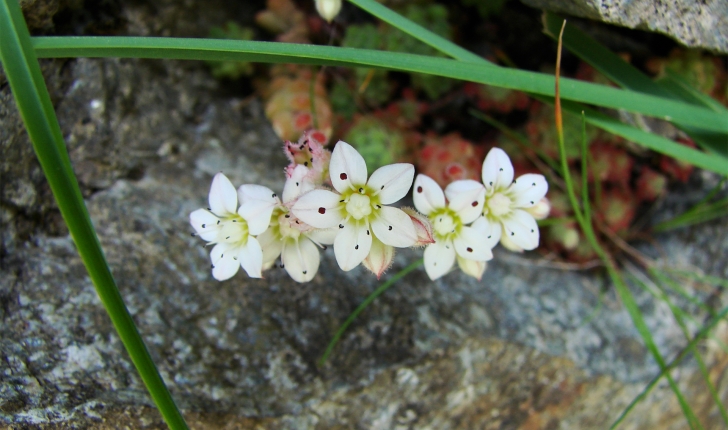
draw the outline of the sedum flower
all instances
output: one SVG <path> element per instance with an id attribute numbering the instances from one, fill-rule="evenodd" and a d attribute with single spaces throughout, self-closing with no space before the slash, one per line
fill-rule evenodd
<path id="1" fill-rule="evenodd" d="M 292 213 L 304 222 L 315 228 L 325 229 L 332 228 L 337 229 L 333 245 L 337 262 L 342 270 L 348 271 L 359 265 L 369 255 L 372 248 L 372 236 L 376 237 L 382 244 L 394 247 L 410 247 L 417 241 L 417 233 L 410 217 L 400 209 L 387 206 L 399 200 L 406 195 L 411 186 L 414 175 L 414 168 L 411 164 L 401 163 L 384 166 L 376 170 L 367 181 L 367 166 L 362 156 L 348 143 L 339 141 L 333 151 L 329 168 L 331 181 L 336 192 L 322 189 L 317 189 L 302 195 L 292 207 Z"/>
<path id="2" fill-rule="evenodd" d="M 315 0 L 315 5 L 318 12 L 326 21 L 330 23 L 336 16 L 340 12 L 342 5 L 342 0 Z"/>
<path id="3" fill-rule="evenodd" d="M 490 226 L 497 233 L 502 244 L 507 243 L 509 249 L 533 250 L 539 245 L 539 229 L 533 214 L 529 212 L 530 208 L 537 206 L 548 190 L 548 185 L 543 175 L 537 174 L 525 174 L 514 180 L 514 169 L 508 156 L 501 148 L 493 148 L 488 152 L 482 167 L 482 177 L 486 192 L 486 200 L 483 210 L 484 217 L 489 225 L 500 226 L 499 230 Z"/>
<path id="4" fill-rule="evenodd" d="M 251 278 L 262 278 L 261 273 L 263 254 L 259 243 L 254 236 L 263 232 L 268 226 L 267 219 L 271 216 L 264 211 L 252 210 L 244 205 L 238 209 L 238 194 L 229 179 L 223 173 L 217 173 L 213 179 L 209 195 L 209 208 L 196 210 L 190 214 L 190 223 L 200 237 L 211 245 L 216 245 L 211 249 L 212 273 L 214 278 L 220 281 L 226 280 L 235 275 L 241 266 Z M 268 188 L 266 193 L 272 193 Z"/>
<path id="5" fill-rule="evenodd" d="M 425 270 L 432 281 L 446 274 L 454 265 L 456 260 L 465 273 L 480 279 L 485 268 L 485 261 L 493 258 L 492 249 L 499 239 L 491 231 L 492 227 L 481 216 L 485 198 L 485 189 L 479 182 L 471 180 L 461 180 L 450 183 L 443 192 L 439 185 L 430 177 L 420 174 L 415 181 L 413 196 L 415 207 L 422 213 L 428 216 L 432 226 L 435 243 L 428 245 L 424 253 Z M 466 225 L 472 223 L 471 227 Z"/>
<path id="6" fill-rule="evenodd" d="M 309 189 L 310 184 L 303 180 L 309 175 L 309 169 L 301 164 L 292 170 L 284 188 L 282 203 L 276 196 L 273 202 L 267 201 L 272 208 L 269 217 L 269 227 L 265 232 L 258 236 L 263 252 L 263 269 L 270 268 L 278 257 L 281 256 L 282 266 L 295 281 L 303 283 L 308 282 L 314 277 L 318 270 L 320 263 L 320 256 L 317 244 L 329 244 L 334 243 L 329 232 L 316 230 L 301 221 L 290 213 L 288 205 L 297 199 L 300 193 Z M 255 190 L 251 188 L 243 192 L 252 194 Z"/>

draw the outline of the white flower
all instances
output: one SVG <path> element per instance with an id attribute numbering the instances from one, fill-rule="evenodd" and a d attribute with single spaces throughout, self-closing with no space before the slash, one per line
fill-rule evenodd
<path id="1" fill-rule="evenodd" d="M 315 0 L 315 5 L 318 12 L 326 21 L 330 23 L 336 16 L 340 12 L 342 5 L 342 0 Z"/>
<path id="2" fill-rule="evenodd" d="M 331 182 L 338 193 L 321 189 L 314 190 L 302 195 L 292 207 L 292 212 L 301 220 L 315 228 L 338 228 L 334 242 L 334 253 L 341 270 L 348 271 L 359 265 L 369 255 L 372 245 L 372 235 L 376 236 L 383 244 L 395 247 L 410 247 L 417 241 L 417 233 L 410 217 L 400 209 L 386 206 L 399 200 L 406 195 L 411 186 L 415 168 L 411 164 L 401 163 L 384 166 L 376 170 L 367 181 L 367 168 L 363 158 L 351 145 L 339 140 L 332 154 L 329 168 Z"/>
<path id="3" fill-rule="evenodd" d="M 238 194 L 229 179 L 223 173 L 217 173 L 213 179 L 209 195 L 209 208 L 196 210 L 190 214 L 190 223 L 200 237 L 211 245 L 215 245 L 211 251 L 212 271 L 213 277 L 220 281 L 226 280 L 235 275 L 241 266 L 251 278 L 262 278 L 261 271 L 263 254 L 259 243 L 254 236 L 261 233 L 267 228 L 270 215 L 263 211 L 252 210 L 248 207 L 238 207 Z M 273 193 L 266 188 L 267 192 Z"/>
<path id="4" fill-rule="evenodd" d="M 457 258 L 459 265 L 465 273 L 480 279 L 485 268 L 485 261 L 493 259 L 492 248 L 498 241 L 499 235 L 495 236 L 490 230 L 491 226 L 481 216 L 485 198 L 485 190 L 481 183 L 471 180 L 461 180 L 453 182 L 447 186 L 444 193 L 438 184 L 428 176 L 420 174 L 415 181 L 413 196 L 415 207 L 422 213 L 428 216 L 433 228 L 435 243 L 428 245 L 424 253 L 424 262 L 426 271 L 429 277 L 434 280 L 446 274 L 453 266 Z M 472 226 L 466 226 L 472 222 Z"/>
<path id="5" fill-rule="evenodd" d="M 320 256 L 317 244 L 332 244 L 331 234 L 327 231 L 315 230 L 310 226 L 302 222 L 290 213 L 287 205 L 297 198 L 302 190 L 307 191 L 311 184 L 304 180 L 309 173 L 307 168 L 302 165 L 298 165 L 293 170 L 284 187 L 283 202 L 276 199 L 273 209 L 269 217 L 269 228 L 263 233 L 258 238 L 263 250 L 263 269 L 271 267 L 280 255 L 282 266 L 295 281 L 303 283 L 311 280 L 316 274 L 320 264 Z M 246 188 L 245 195 L 255 190 Z"/>
<path id="6" fill-rule="evenodd" d="M 486 200 L 483 210 L 484 216 L 488 223 L 499 225 L 498 234 L 506 240 L 511 249 L 533 250 L 539 245 L 539 230 L 533 215 L 527 209 L 537 206 L 548 190 L 548 185 L 543 175 L 537 174 L 525 174 L 514 180 L 514 169 L 507 154 L 499 148 L 492 148 L 486 157 L 482 167 L 482 177 L 486 190 Z"/>

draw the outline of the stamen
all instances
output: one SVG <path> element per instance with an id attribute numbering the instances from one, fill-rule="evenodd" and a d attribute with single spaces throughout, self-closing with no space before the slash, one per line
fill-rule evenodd
<path id="1" fill-rule="evenodd" d="M 272 195 L 272 198 L 276 198 L 277 196 L 274 192 Z"/>
<path id="2" fill-rule="evenodd" d="M 466 248 L 467 251 L 468 252 L 472 253 L 473 251 L 474 250 L 470 247 Z"/>
<path id="3" fill-rule="evenodd" d="M 358 250 L 359 249 L 359 245 L 358 244 L 355 246 L 355 250 Z"/>
<path id="4" fill-rule="evenodd" d="M 359 188 L 359 193 L 362 193 L 363 195 L 363 188 Z"/>
<path id="5" fill-rule="evenodd" d="M 304 166 L 308 167 L 308 161 L 306 161 L 305 163 L 304 161 Z"/>
<path id="6" fill-rule="evenodd" d="M 220 220 L 218 220 L 217 223 L 218 226 L 220 224 Z"/>
<path id="7" fill-rule="evenodd" d="M 368 228 L 366 231 L 367 235 L 370 235 L 370 232 Z"/>
<path id="8" fill-rule="evenodd" d="M 202 224 L 202 228 L 207 228 L 205 227 L 206 225 L 206 224 Z"/>
<path id="9" fill-rule="evenodd" d="M 392 226 L 390 225 L 388 228 L 389 232 L 390 231 L 392 230 Z"/>
<path id="10" fill-rule="evenodd" d="M 344 225 L 343 224 L 339 224 L 339 228 L 342 229 L 344 228 Z"/>
<path id="11" fill-rule="evenodd" d="M 287 218 L 290 218 L 290 214 L 287 214 L 283 217 Z"/>
<path id="12" fill-rule="evenodd" d="M 417 192 L 420 193 L 424 192 L 423 191 L 423 188 L 420 186 L 417 187 Z"/>
<path id="13" fill-rule="evenodd" d="M 320 207 L 318 210 L 319 213 L 321 214 L 325 214 L 326 210 L 324 207 Z"/>
<path id="14" fill-rule="evenodd" d="M 472 207 L 476 207 L 478 204 L 478 202 L 477 201 L 473 201 L 471 205 Z"/>
<path id="15" fill-rule="evenodd" d="M 340 175 L 340 179 L 342 180 L 346 180 L 347 178 L 347 174 L 345 173 L 341 173 Z"/>
<path id="16" fill-rule="evenodd" d="M 301 272 L 305 275 L 306 273 L 307 275 L 307 271 L 305 270 Z"/>

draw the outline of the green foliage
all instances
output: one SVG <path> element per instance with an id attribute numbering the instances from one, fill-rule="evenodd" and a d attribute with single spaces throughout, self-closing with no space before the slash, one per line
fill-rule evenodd
<path id="1" fill-rule="evenodd" d="M 218 79 L 228 78 L 233 80 L 238 79 L 244 76 L 250 76 L 253 72 L 253 68 L 252 64 L 248 62 L 226 61 L 206 61 L 214 77 Z M 246 40 L 253 40 L 254 36 L 254 30 L 249 27 L 244 27 L 239 25 L 233 21 L 227 21 L 223 27 L 212 27 L 210 31 L 210 38 L 219 39 Z"/>
<path id="2" fill-rule="evenodd" d="M 505 4 L 509 0 L 462 0 L 462 4 L 469 6 L 475 6 L 480 14 L 481 18 L 487 18 L 492 15 L 499 13 Z"/>
<path id="3" fill-rule="evenodd" d="M 390 127 L 381 119 L 371 116 L 361 117 L 347 133 L 344 140 L 353 144 L 366 161 L 369 174 L 378 168 L 393 163 L 398 162 L 406 152 L 405 141 L 403 137 L 397 130 Z"/>

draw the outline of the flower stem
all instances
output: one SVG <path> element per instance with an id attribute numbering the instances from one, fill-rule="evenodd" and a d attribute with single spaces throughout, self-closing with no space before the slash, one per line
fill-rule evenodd
<path id="1" fill-rule="evenodd" d="M 353 311 L 339 328 L 333 337 L 319 361 L 319 366 L 323 366 L 326 360 L 329 356 L 343 334 L 349 326 L 364 309 L 376 298 L 383 293 L 397 281 L 409 273 L 423 264 L 423 259 L 421 258 L 403 269 L 382 284 L 372 293 Z"/>

